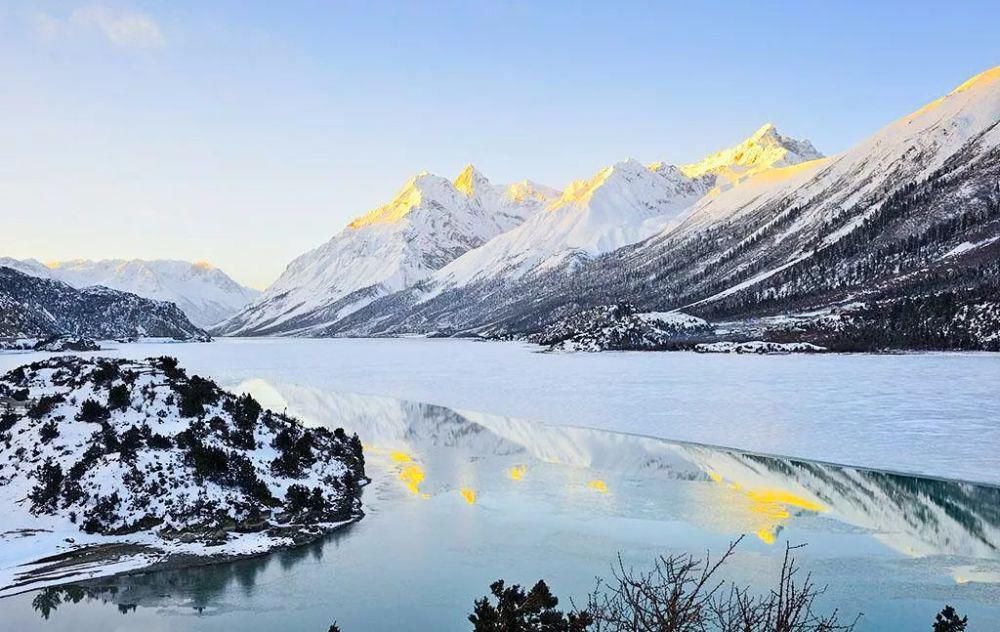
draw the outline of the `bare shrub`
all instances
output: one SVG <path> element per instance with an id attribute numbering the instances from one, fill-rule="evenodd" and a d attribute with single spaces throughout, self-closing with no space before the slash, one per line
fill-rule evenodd
<path id="1" fill-rule="evenodd" d="M 858 617 L 849 623 L 840 623 L 837 610 L 827 615 L 816 614 L 813 603 L 825 590 L 814 583 L 810 574 L 802 575 L 791 552 L 800 547 L 787 545 L 777 585 L 764 595 L 753 594 L 750 589 L 717 578 L 719 570 L 732 556 L 742 537 L 729 545 L 723 556 L 713 561 L 709 553 L 702 559 L 689 555 L 663 556 L 656 559 L 649 570 L 639 571 L 625 566 L 620 556 L 611 581 L 598 580 L 597 586 L 588 598 L 586 610 L 593 619 L 592 632 L 850 632 L 856 625 Z"/>

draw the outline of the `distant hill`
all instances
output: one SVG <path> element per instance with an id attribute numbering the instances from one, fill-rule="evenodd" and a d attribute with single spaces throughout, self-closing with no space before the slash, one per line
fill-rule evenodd
<path id="1" fill-rule="evenodd" d="M 256 298 L 261 292 L 237 283 L 222 271 L 205 262 L 193 263 L 175 260 L 78 260 L 60 261 L 43 264 L 37 261 L 0 258 L 0 265 L 11 267 L 29 275 L 61 281 L 79 289 L 98 285 L 148 298 L 175 303 L 195 325 L 205 328 L 215 324 L 232 315 Z"/>
<path id="2" fill-rule="evenodd" d="M 172 303 L 143 298 L 136 295 L 99 286 L 77 289 L 63 282 L 28 275 L 8 267 L 0 267 L 0 337 L 34 337 L 41 338 L 59 335 L 69 335 L 97 339 L 115 339 L 137 337 L 165 337 L 189 340 L 209 340 L 208 333 L 193 324 L 177 306 Z"/>

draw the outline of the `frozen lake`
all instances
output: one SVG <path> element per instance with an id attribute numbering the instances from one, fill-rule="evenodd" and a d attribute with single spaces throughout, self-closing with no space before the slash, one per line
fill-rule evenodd
<path id="1" fill-rule="evenodd" d="M 211 344 L 125 345 L 102 354 L 138 357 L 175 354 L 188 369 L 230 384 L 253 378 L 343 392 L 380 395 L 555 424 L 574 425 L 731 447 L 764 453 L 976 481 L 1000 483 L 1000 354 L 823 355 L 741 356 L 676 353 L 543 354 L 528 345 L 457 340 L 395 339 L 357 340 L 258 339 L 254 340 L 221 340 Z M 29 360 L 33 354 L 0 355 L 0 371 Z"/>
<path id="2" fill-rule="evenodd" d="M 552 425 L 499 415 L 465 412 L 387 397 L 335 391 L 294 381 L 273 381 L 251 366 L 238 367 L 234 358 L 255 345 L 218 345 L 235 378 L 224 380 L 224 387 L 251 393 L 268 407 L 286 409 L 307 423 L 346 427 L 362 436 L 371 484 L 364 492 L 365 519 L 316 545 L 231 564 L 100 580 L 74 587 L 47 589 L 0 600 L 0 628 L 21 631 L 163 630 L 219 631 L 325 630 L 334 619 L 346 632 L 467 631 L 472 604 L 497 577 L 524 584 L 544 577 L 561 599 L 581 602 L 597 576 L 607 576 L 619 552 L 626 564 L 644 567 L 658 554 L 718 552 L 741 534 L 747 534 L 722 576 L 763 591 L 776 578 L 786 543 L 809 545 L 796 553 L 803 570 L 830 588 L 819 604 L 824 611 L 837 607 L 849 618 L 862 611 L 861 632 L 929 629 L 934 614 L 947 602 L 971 617 L 971 629 L 989 630 L 1000 617 L 1000 488 L 889 474 L 744 453 L 606 431 Z M 481 351 L 446 345 L 460 356 Z M 344 345 L 318 345 L 330 353 Z"/>

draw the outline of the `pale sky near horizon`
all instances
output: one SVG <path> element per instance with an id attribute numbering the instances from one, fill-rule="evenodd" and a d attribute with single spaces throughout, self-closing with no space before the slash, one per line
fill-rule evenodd
<path id="1" fill-rule="evenodd" d="M 859 2 L 837 3 L 721 2 L 288 2 L 0 1 L 0 256 L 46 260 L 80 258 L 168 258 L 211 261 L 239 281 L 262 289 L 294 258 L 327 240 L 352 218 L 387 201 L 412 174 L 424 170 L 451 177 L 470 161 L 496 183 L 528 178 L 560 188 L 622 158 L 683 163 L 736 143 L 770 120 L 786 135 L 809 138 L 825 154 L 837 153 L 989 67 L 1000 64 L 997 2 Z"/>

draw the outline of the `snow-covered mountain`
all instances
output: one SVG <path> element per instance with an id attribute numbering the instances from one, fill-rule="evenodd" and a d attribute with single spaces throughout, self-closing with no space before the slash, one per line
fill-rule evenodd
<path id="1" fill-rule="evenodd" d="M 445 289 L 483 280 L 519 277 L 530 272 L 544 272 L 601 255 L 652 236 L 672 226 L 680 215 L 715 187 L 730 188 L 751 175 L 773 167 L 790 165 L 821 157 L 808 141 L 801 141 L 780 135 L 772 124 L 767 124 L 738 145 L 712 155 L 698 163 L 679 167 L 661 162 L 645 166 L 634 160 L 628 160 L 606 167 L 590 178 L 571 183 L 557 200 L 522 224 L 464 255 L 433 275 L 426 284 L 428 294 L 433 295 Z"/>
<path id="2" fill-rule="evenodd" d="M 767 123 L 738 145 L 716 152 L 697 162 L 684 165 L 679 168 L 681 173 L 690 178 L 696 178 L 708 175 L 714 176 L 719 187 L 725 189 L 729 188 L 751 176 L 771 168 L 791 166 L 823 157 L 808 140 L 797 140 L 780 134 L 772 123 Z"/>
<path id="3" fill-rule="evenodd" d="M 756 173 L 771 164 L 786 165 L 817 155 L 811 144 L 782 136 L 768 125 L 737 146 L 707 159 L 711 164 L 688 176 L 682 167 L 659 162 L 648 166 L 631 159 L 604 168 L 590 178 L 571 183 L 562 193 L 529 182 L 497 187 L 470 166 L 452 182 L 425 173 L 408 182 L 393 201 L 356 220 L 325 245 L 296 259 L 260 299 L 214 331 L 232 335 L 288 334 L 323 335 L 386 295 L 417 286 L 409 299 L 420 303 L 468 284 L 495 283 L 561 270 L 572 270 L 579 264 L 654 235 L 678 220 L 684 212 L 718 184 L 721 175 Z"/>
<path id="4" fill-rule="evenodd" d="M 470 251 L 433 275 L 427 286 L 437 289 L 464 285 L 474 281 L 504 277 L 516 277 L 535 271 L 553 269 L 605 253 L 655 234 L 706 192 L 712 183 L 705 179 L 693 180 L 666 166 L 647 167 L 634 160 L 627 160 L 605 168 L 590 178 L 571 183 L 559 198 L 519 226 L 496 237 L 482 246 Z"/>
<path id="5" fill-rule="evenodd" d="M 83 288 L 98 285 L 148 298 L 175 303 L 193 323 L 201 327 L 208 327 L 232 315 L 259 295 L 260 291 L 238 284 L 221 270 L 205 262 L 192 263 L 174 260 L 75 260 L 51 262 L 46 265 L 34 260 L 18 260 L 0 257 L 0 264 L 34 276 L 62 281 L 76 288 Z"/>
<path id="6" fill-rule="evenodd" d="M 716 185 L 655 236 L 577 266 L 573 274 L 547 273 L 438 290 L 425 284 L 385 299 L 346 319 L 327 333 L 374 334 L 427 331 L 532 333 L 575 312 L 628 299 L 641 311 L 682 310 L 713 321 L 823 311 L 824 318 L 783 328 L 778 338 L 804 339 L 835 348 L 1000 348 L 1000 157 L 1000 67 L 979 74 L 943 97 L 898 120 L 844 153 L 821 159 L 806 141 L 790 141 L 767 125 L 740 146 L 678 169 L 683 174 L 715 178 Z M 473 251 L 461 259 L 483 256 Z"/>
<path id="7" fill-rule="evenodd" d="M 192 323 L 175 304 L 146 298 L 100 286 L 77 289 L 63 282 L 22 273 L 9 267 L 0 266 L 0 337 L 21 338 L 43 338 L 68 335 L 94 339 L 115 339 L 141 337 L 166 337 L 190 340 L 209 340 L 207 334 Z"/>
<path id="8" fill-rule="evenodd" d="M 468 251 L 513 228 L 541 210 L 558 192 L 527 181 L 507 186 L 495 185 L 470 165 L 453 181 L 423 172 L 409 180 L 392 201 L 356 219 L 324 245 L 295 259 L 258 300 L 217 328 L 216 332 L 234 335 L 258 335 L 272 333 L 308 334 L 328 325 L 384 295 L 409 287 Z"/>

